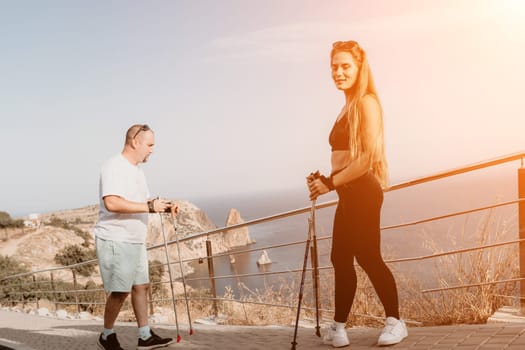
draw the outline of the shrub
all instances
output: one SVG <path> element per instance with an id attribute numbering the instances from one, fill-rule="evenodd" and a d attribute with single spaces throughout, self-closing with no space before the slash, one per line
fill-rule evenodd
<path id="1" fill-rule="evenodd" d="M 16 277 L 18 278 L 3 279 L 4 277 L 28 272 L 30 271 L 20 262 L 16 259 L 8 256 L 4 256 L 0 255 L 0 299 L 15 300 L 19 300 L 23 298 L 21 293 L 28 292 L 28 287 L 24 285 L 30 280 L 30 276 Z"/>
<path id="2" fill-rule="evenodd" d="M 94 249 L 91 250 L 85 249 L 78 245 L 68 245 L 58 252 L 55 256 L 54 261 L 59 264 L 66 266 L 75 264 L 91 260 L 96 258 L 96 253 Z M 93 272 L 95 268 L 94 262 L 93 264 L 86 264 L 72 268 L 81 275 L 87 277 L 89 277 Z"/>
<path id="3" fill-rule="evenodd" d="M 24 226 L 23 221 L 24 220 L 19 219 L 13 220 L 8 212 L 0 211 L 0 228 L 20 228 Z"/>
<path id="4" fill-rule="evenodd" d="M 153 295 L 158 297 L 162 297 L 164 289 L 162 283 L 161 283 L 164 272 L 165 271 L 164 266 L 160 261 L 156 260 L 149 261 L 149 274 L 152 291 Z"/>

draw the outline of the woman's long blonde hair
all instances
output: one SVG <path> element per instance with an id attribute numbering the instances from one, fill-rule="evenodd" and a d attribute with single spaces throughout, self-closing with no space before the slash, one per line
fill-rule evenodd
<path id="1" fill-rule="evenodd" d="M 365 155 L 369 158 L 372 171 L 384 189 L 388 183 L 388 167 L 385 153 L 382 111 L 381 106 L 367 59 L 365 51 L 354 41 L 339 41 L 334 43 L 330 56 L 331 61 L 336 52 L 347 52 L 351 54 L 359 66 L 359 73 L 352 89 L 351 96 L 347 101 L 345 106 L 349 129 L 349 140 L 350 152 L 352 159 Z M 374 97 L 379 105 L 381 112 L 379 130 L 374 140 L 366 139 L 366 133 L 362 131 L 365 126 L 359 108 L 361 100 L 365 95 L 370 95 Z"/>

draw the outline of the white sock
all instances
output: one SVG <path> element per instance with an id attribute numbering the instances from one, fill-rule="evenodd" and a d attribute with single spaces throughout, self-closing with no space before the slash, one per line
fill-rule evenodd
<path id="1" fill-rule="evenodd" d="M 149 339 L 147 338 L 151 337 L 150 327 L 151 326 L 148 325 L 138 328 L 139 334 L 139 338 L 143 339 L 144 340 Z"/>
<path id="2" fill-rule="evenodd" d="M 113 329 L 108 329 L 104 328 L 102 332 L 102 336 L 103 340 L 107 340 L 107 336 L 109 336 L 111 334 L 115 333 Z"/>
<path id="3" fill-rule="evenodd" d="M 342 322 L 335 322 L 334 320 L 334 323 L 336 330 L 344 330 L 346 325 L 346 323 Z"/>

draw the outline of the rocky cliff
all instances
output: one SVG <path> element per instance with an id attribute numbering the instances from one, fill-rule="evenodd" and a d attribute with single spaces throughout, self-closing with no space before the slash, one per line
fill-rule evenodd
<path id="1" fill-rule="evenodd" d="M 84 243 L 84 239 L 71 230 L 44 224 L 54 218 L 58 218 L 89 233 L 89 245 L 93 247 L 92 229 L 98 217 L 98 205 L 92 205 L 87 207 L 45 214 L 41 215 L 42 225 L 35 229 L 24 229 L 10 235 L 8 240 L 0 241 L 0 254 L 15 257 L 26 265 L 31 271 L 58 266 L 53 260 L 55 255 L 67 245 L 75 245 Z M 163 244 L 162 229 L 168 242 L 176 240 L 175 231 L 179 239 L 201 232 L 208 231 L 216 228 L 215 224 L 209 219 L 206 213 L 193 204 L 187 201 L 175 201 L 179 208 L 179 212 L 174 222 L 170 214 L 150 214 L 147 241 L 148 246 Z M 223 232 L 210 236 L 214 254 L 224 252 L 233 247 L 245 245 L 251 243 L 248 227 Z M 206 236 L 179 243 L 182 261 L 206 256 Z M 163 246 L 159 249 L 153 249 L 148 252 L 150 260 L 158 260 L 164 263 L 166 259 Z M 242 222 L 240 214 L 233 208 L 226 223 L 233 224 Z M 169 250 L 170 261 L 175 262 L 179 261 L 176 244 L 169 244 Z M 172 266 L 175 277 L 180 275 L 180 270 L 177 263 L 176 269 Z M 188 263 L 184 263 L 185 273 L 191 272 Z"/>
<path id="2" fill-rule="evenodd" d="M 174 201 L 179 208 L 179 212 L 175 220 L 168 214 L 150 214 L 149 227 L 149 232 L 147 241 L 148 247 L 164 243 L 163 239 L 162 230 L 164 230 L 164 234 L 168 243 L 168 251 L 171 262 L 178 262 L 179 260 L 176 242 L 178 236 L 179 240 L 188 236 L 202 232 L 209 231 L 217 228 L 208 217 L 206 213 L 188 201 Z M 229 230 L 214 234 L 209 236 L 214 254 L 225 252 L 234 247 L 246 245 L 252 243 L 249 233 L 249 229 L 246 227 Z M 206 244 L 207 236 L 203 236 L 188 241 L 180 242 L 179 245 L 182 260 L 201 258 L 206 257 Z M 148 252 L 150 260 L 166 261 L 164 246 L 157 249 L 153 249 Z M 244 222 L 237 210 L 231 209 L 230 214 L 227 221 L 227 225 L 231 225 Z M 191 272 L 188 262 L 184 263 L 185 268 L 184 273 L 186 274 Z M 177 267 L 173 269 L 176 276 L 179 276 L 179 267 L 177 263 Z"/>

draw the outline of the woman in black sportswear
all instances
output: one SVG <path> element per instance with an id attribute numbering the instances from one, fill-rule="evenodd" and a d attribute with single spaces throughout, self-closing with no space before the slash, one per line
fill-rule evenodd
<path id="1" fill-rule="evenodd" d="M 310 175 L 307 179 L 311 200 L 336 189 L 339 199 L 334 219 L 331 258 L 335 273 L 335 310 L 334 323 L 323 338 L 324 342 L 335 347 L 343 347 L 350 344 L 345 330 L 347 318 L 352 306 L 357 286 L 357 279 L 354 264 L 354 258 L 368 275 L 385 309 L 386 323 L 378 341 L 378 345 L 390 345 L 398 343 L 407 336 L 406 326 L 399 318 L 397 287 L 393 275 L 381 256 L 380 239 L 380 213 L 383 200 L 383 189 L 387 183 L 387 165 L 384 147 L 383 124 L 381 105 L 375 88 L 365 52 L 356 41 L 334 42 L 330 55 L 331 63 L 331 75 L 336 87 L 344 93 L 345 103 L 335 122 L 329 137 L 332 170 L 329 177 L 323 176 L 317 177 Z"/>

